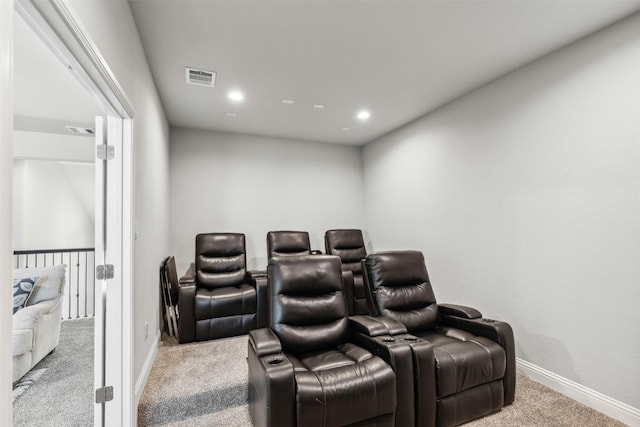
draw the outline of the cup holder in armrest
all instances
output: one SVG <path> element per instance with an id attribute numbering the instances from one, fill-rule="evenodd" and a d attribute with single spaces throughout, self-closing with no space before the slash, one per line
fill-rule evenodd
<path id="1" fill-rule="evenodd" d="M 418 340 L 418 338 L 414 336 L 409 335 L 405 337 L 404 336 L 404 341 L 411 342 L 417 342 Z"/>
<path id="2" fill-rule="evenodd" d="M 382 339 L 383 342 L 392 343 L 390 342 L 395 342 L 395 339 L 393 337 L 387 336 Z"/>
<path id="3" fill-rule="evenodd" d="M 284 359 L 278 357 L 269 360 L 266 362 L 270 365 L 276 365 L 280 364 L 284 362 Z"/>

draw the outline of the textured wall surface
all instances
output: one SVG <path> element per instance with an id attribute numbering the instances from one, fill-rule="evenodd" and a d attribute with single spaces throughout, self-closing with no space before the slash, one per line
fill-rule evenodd
<path id="1" fill-rule="evenodd" d="M 367 145 L 364 151 L 366 225 L 376 250 L 412 248 L 424 251 L 436 295 L 441 302 L 455 302 L 477 307 L 486 315 L 506 320 L 514 327 L 518 357 L 639 409 L 640 399 L 636 386 L 640 383 L 640 313 L 637 304 L 640 299 L 640 95 L 640 15 L 636 15 L 535 62 L 457 100 L 395 132 Z"/>
<path id="2" fill-rule="evenodd" d="M 171 247 L 177 261 L 180 275 L 194 258 L 196 234 L 206 232 L 239 232 L 247 234 L 248 267 L 266 269 L 266 232 L 273 230 L 296 230 L 309 232 L 312 248 L 324 251 L 324 232 L 329 228 L 363 227 L 363 197 L 361 151 L 359 147 L 343 146 L 254 136 L 171 128 Z"/>

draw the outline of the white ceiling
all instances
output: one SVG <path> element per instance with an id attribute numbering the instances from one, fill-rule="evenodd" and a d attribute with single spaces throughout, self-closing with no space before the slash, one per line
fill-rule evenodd
<path id="1" fill-rule="evenodd" d="M 17 13 L 15 13 L 14 26 L 14 129 L 48 133 L 71 134 L 64 126 L 68 125 L 93 128 L 94 116 L 103 114 L 97 104 L 76 78 L 41 39 L 36 34 Z"/>
<path id="2" fill-rule="evenodd" d="M 168 119 L 173 126 L 247 133 L 346 144 L 363 144 L 511 71 L 639 10 L 640 1 L 524 0 L 460 1 L 257 1 L 129 0 Z M 184 66 L 198 67 L 218 72 L 214 89 L 185 85 Z M 234 103 L 225 97 L 231 88 L 241 89 L 247 98 L 241 103 Z M 354 118 L 360 107 L 369 109 L 372 117 L 365 123 Z M 324 110 L 313 109 L 312 104 L 325 104 Z M 296 100 L 293 105 L 282 104 L 282 99 Z M 234 118 L 225 113 L 237 113 Z"/>

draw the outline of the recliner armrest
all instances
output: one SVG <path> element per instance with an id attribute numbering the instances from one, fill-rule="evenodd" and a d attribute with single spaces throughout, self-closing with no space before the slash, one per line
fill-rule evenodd
<path id="1" fill-rule="evenodd" d="M 268 280 L 267 276 L 258 274 L 255 276 L 249 271 L 247 275 L 251 283 L 256 290 L 256 300 L 257 304 L 256 311 L 256 328 L 262 328 L 267 327 L 269 319 L 268 289 Z"/>
<path id="2" fill-rule="evenodd" d="M 465 306 L 460 305 L 448 304 L 438 304 L 438 308 L 441 313 L 446 315 L 464 318 L 469 319 L 473 319 L 482 318 L 482 314 L 477 310 L 473 308 Z"/>
<path id="3" fill-rule="evenodd" d="M 392 335 L 406 334 L 407 332 L 406 327 L 401 323 L 391 318 L 380 316 L 357 315 L 349 317 L 349 324 L 351 329 L 370 337 L 376 337 L 386 335 Z"/>
<path id="4" fill-rule="evenodd" d="M 397 398 L 396 419 L 396 426 L 434 426 L 436 419 L 436 387 L 434 375 L 425 375 L 421 373 L 435 372 L 435 362 L 433 345 L 427 341 L 405 333 L 393 335 L 368 336 L 366 332 L 359 331 L 353 325 L 365 326 L 370 319 L 374 321 L 384 319 L 394 322 L 394 320 L 380 317 L 362 316 L 352 316 L 350 322 L 353 342 L 379 357 L 392 367 L 396 375 L 396 394 Z M 370 324 L 375 332 L 385 327 L 375 327 Z"/>
<path id="5" fill-rule="evenodd" d="M 268 355 L 277 354 L 282 352 L 282 347 L 278 338 L 270 328 L 262 328 L 260 329 L 256 329 L 249 332 L 249 342 L 257 356 L 258 357 L 262 357 Z"/>
<path id="6" fill-rule="evenodd" d="M 191 263 L 189 268 L 188 269 L 182 277 L 180 277 L 179 281 L 180 287 L 184 284 L 192 284 L 196 282 L 196 274 L 195 263 Z"/>
<path id="7" fill-rule="evenodd" d="M 195 283 L 185 283 L 180 285 L 179 290 L 178 307 L 178 311 L 180 314 L 180 321 L 178 322 L 179 336 L 179 342 L 183 343 L 195 341 L 195 299 L 196 287 Z"/>
<path id="8" fill-rule="evenodd" d="M 469 319 L 455 316 L 443 315 L 442 318 L 443 324 L 468 331 L 476 335 L 488 338 L 496 342 L 504 349 L 506 356 L 506 368 L 505 375 L 503 379 L 504 389 L 504 402 L 505 406 L 513 403 L 515 396 L 516 370 L 514 337 L 512 328 L 508 323 L 501 321 L 485 318 L 479 318 Z"/>
<path id="9" fill-rule="evenodd" d="M 354 314 L 354 309 L 353 305 L 354 297 L 354 277 L 352 272 L 348 270 L 342 270 L 343 289 L 344 291 L 347 308 L 348 315 L 350 316 Z"/>
<path id="10" fill-rule="evenodd" d="M 280 342 L 273 332 L 267 328 L 263 328 L 250 331 L 247 356 L 249 388 L 248 393 L 249 412 L 254 426 L 259 427 L 295 427 L 295 375 L 293 365 L 282 351 Z"/>

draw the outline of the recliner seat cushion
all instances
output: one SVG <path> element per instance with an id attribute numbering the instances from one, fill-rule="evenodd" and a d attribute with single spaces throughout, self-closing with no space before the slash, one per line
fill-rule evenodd
<path id="1" fill-rule="evenodd" d="M 506 356 L 503 348 L 493 341 L 484 337 L 480 337 L 459 329 L 446 327 L 441 327 L 431 331 L 424 331 L 415 335 L 430 342 L 434 347 L 434 353 L 436 364 L 437 388 L 437 397 L 442 398 L 487 383 L 500 379 L 504 376 L 506 365 Z"/>
<path id="2" fill-rule="evenodd" d="M 333 350 L 305 354 L 298 357 L 287 355 L 293 365 L 297 384 L 296 394 L 297 422 L 298 426 L 323 425 L 343 426 L 394 412 L 396 406 L 395 395 L 395 375 L 390 367 L 380 359 L 357 345 L 346 343 Z"/>
<path id="3" fill-rule="evenodd" d="M 257 301 L 255 288 L 247 284 L 242 284 L 238 286 L 209 289 L 204 288 L 196 290 L 195 303 L 195 319 L 199 320 L 246 314 L 251 314 L 256 312 Z"/>

